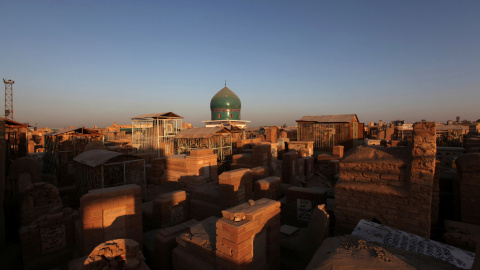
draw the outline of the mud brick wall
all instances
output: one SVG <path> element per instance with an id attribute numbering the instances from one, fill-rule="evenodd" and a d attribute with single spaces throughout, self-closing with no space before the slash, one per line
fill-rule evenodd
<path id="1" fill-rule="evenodd" d="M 66 208 L 57 213 L 43 216 L 30 224 L 20 228 L 19 233 L 22 251 L 22 256 L 24 264 L 24 269 L 48 269 L 56 267 L 61 264 L 66 262 L 71 258 L 75 244 L 74 222 L 78 217 L 78 213 L 69 208 Z"/>
<path id="2" fill-rule="evenodd" d="M 298 170 L 298 156 L 296 151 L 292 151 L 290 152 L 284 153 L 282 156 L 282 173 L 281 175 L 282 183 L 291 184 L 295 184 L 296 182 L 296 177 Z"/>
<path id="3" fill-rule="evenodd" d="M 305 226 L 308 222 L 312 213 L 314 208 L 318 205 L 325 204 L 327 198 L 327 194 L 325 190 L 320 189 L 297 187 L 291 187 L 287 189 L 287 195 L 286 204 L 282 205 L 282 218 L 285 223 L 296 226 Z"/>
<path id="4" fill-rule="evenodd" d="M 268 167 L 270 163 L 271 159 L 271 145 L 269 144 L 261 144 L 253 146 L 253 165 L 254 167 L 261 166 Z"/>
<path id="5" fill-rule="evenodd" d="M 430 234 L 432 211 L 432 200 L 435 165 L 435 155 L 436 145 L 435 136 L 436 124 L 427 122 L 414 124 L 413 148 L 373 148 L 360 146 L 348 152 L 340 162 L 340 180 L 335 187 L 335 208 L 336 222 L 335 229 L 336 233 L 350 233 L 356 225 L 360 219 L 376 220 L 385 225 L 389 226 L 428 238 Z"/>
<path id="6" fill-rule="evenodd" d="M 217 269 L 279 269 L 280 265 L 280 202 L 264 198 L 259 200 L 247 203 L 222 211 L 223 217 L 217 221 L 216 226 L 217 230 L 216 245 L 216 261 Z"/>
<path id="7" fill-rule="evenodd" d="M 440 177 L 441 169 L 440 164 L 442 163 L 438 160 L 436 160 L 435 165 L 435 170 L 433 182 L 432 187 L 432 195 L 431 222 L 432 228 L 433 228 L 438 226 L 439 216 L 440 194 Z"/>
<path id="8" fill-rule="evenodd" d="M 80 198 L 81 238 L 76 240 L 80 242 L 80 247 L 84 254 L 89 254 L 98 244 L 112 239 L 125 238 L 132 239 L 142 244 L 142 216 L 141 193 L 141 188 L 136 185 L 125 185 L 115 187 L 92 190 Z"/>
<path id="9" fill-rule="evenodd" d="M 162 179 L 162 183 L 171 183 L 176 184 L 180 187 L 194 188 L 210 182 L 215 182 L 218 180 L 217 171 L 217 155 L 213 153 L 213 150 L 209 149 L 192 150 L 188 156 L 183 154 L 170 156 L 165 157 L 165 170 Z"/>
<path id="10" fill-rule="evenodd" d="M 205 219 L 211 216 L 221 217 L 221 210 L 222 210 L 220 202 L 220 190 L 219 186 L 215 185 L 206 185 L 208 186 L 198 188 L 193 191 L 190 201 L 190 217 L 199 220 Z"/>
<path id="11" fill-rule="evenodd" d="M 473 224 L 480 225 L 480 157 L 480 153 L 468 153 L 461 156 L 456 160 L 458 185 L 460 204 L 460 213 L 462 222 Z"/>
<path id="12" fill-rule="evenodd" d="M 193 219 L 174 226 L 159 230 L 155 236 L 155 245 L 153 257 L 149 262 L 152 269 L 172 269 L 172 250 L 177 246 L 176 237 L 188 231 L 190 226 L 197 224 L 199 222 Z"/>
<path id="13" fill-rule="evenodd" d="M 255 194 L 255 200 L 258 200 L 262 198 L 266 198 L 274 200 L 280 199 L 279 198 L 281 194 L 281 182 L 280 178 L 275 176 L 272 176 L 256 181 L 254 185 Z"/>
<path id="14" fill-rule="evenodd" d="M 232 160 L 231 169 L 248 168 L 253 168 L 253 154 L 245 153 L 241 153 L 243 154 L 237 154 L 232 156 Z"/>
<path id="15" fill-rule="evenodd" d="M 187 195 L 185 191 L 176 191 L 168 193 L 157 196 L 153 201 L 153 217 L 159 217 L 160 221 L 160 226 L 172 226 L 183 222 L 189 219 L 189 205 L 187 199 Z"/>
<path id="16" fill-rule="evenodd" d="M 252 187 L 253 173 L 248 169 L 237 169 L 222 173 L 219 177 L 220 206 L 224 209 L 235 206 L 244 202 L 252 198 L 253 185 Z"/>

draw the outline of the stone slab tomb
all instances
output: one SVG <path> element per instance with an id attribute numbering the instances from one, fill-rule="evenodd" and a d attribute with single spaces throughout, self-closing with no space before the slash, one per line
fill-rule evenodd
<path id="1" fill-rule="evenodd" d="M 141 188 L 137 185 L 132 184 L 101 189 L 91 190 L 80 199 L 80 219 L 77 225 L 77 242 L 79 250 L 82 254 L 87 254 L 99 244 L 112 239 L 125 238 L 132 239 L 142 244 L 142 216 L 141 193 Z"/>
<path id="2" fill-rule="evenodd" d="M 289 187 L 286 192 L 287 194 L 285 203 L 282 204 L 282 219 L 283 223 L 295 226 L 303 227 L 307 225 L 313 212 L 315 208 L 319 205 L 325 204 L 327 199 L 327 193 L 325 189 L 313 188 Z"/>

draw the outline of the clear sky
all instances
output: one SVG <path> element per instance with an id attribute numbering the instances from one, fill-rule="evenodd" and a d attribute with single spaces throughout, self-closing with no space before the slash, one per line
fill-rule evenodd
<path id="1" fill-rule="evenodd" d="M 242 119 L 253 121 L 250 126 L 287 124 L 292 125 L 304 115 L 357 114 L 361 122 L 402 119 L 412 122 L 424 119 L 443 122 L 461 115 L 462 119 L 475 120 L 480 118 L 480 1 L 474 0 L 350 0 L 287 0 L 217 0 L 168 1 L 152 0 L 127 1 L 117 0 L 1 0 L 0 5 L 0 77 L 14 80 L 14 120 L 40 126 L 59 127 L 83 125 L 105 127 L 115 121 L 119 124 L 131 124 L 130 118 L 140 114 L 172 111 L 184 117 L 184 121 L 202 127 L 201 121 L 210 119 L 210 100 L 226 83 L 242 100 Z"/>

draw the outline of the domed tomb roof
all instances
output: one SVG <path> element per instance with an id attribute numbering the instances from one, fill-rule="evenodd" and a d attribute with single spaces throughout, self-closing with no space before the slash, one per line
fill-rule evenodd
<path id="1" fill-rule="evenodd" d="M 232 91 L 229 88 L 225 87 L 218 92 L 217 92 L 211 100 L 210 106 L 211 110 L 226 109 L 240 110 L 241 108 L 241 102 L 238 96 Z"/>

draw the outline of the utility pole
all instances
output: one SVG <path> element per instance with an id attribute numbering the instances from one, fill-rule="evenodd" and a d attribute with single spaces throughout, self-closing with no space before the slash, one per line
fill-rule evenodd
<path id="1" fill-rule="evenodd" d="M 13 87 L 14 81 L 10 80 L 6 81 L 7 80 L 3 79 L 5 86 L 5 118 L 7 119 L 14 120 L 13 115 Z"/>

